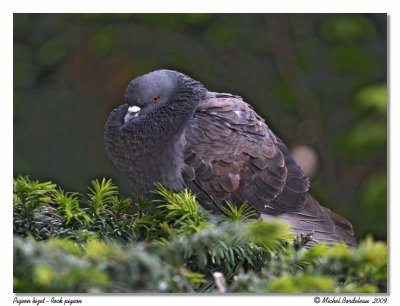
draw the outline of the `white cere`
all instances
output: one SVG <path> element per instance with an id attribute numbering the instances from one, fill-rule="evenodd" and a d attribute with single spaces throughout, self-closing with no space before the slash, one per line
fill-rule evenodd
<path id="1" fill-rule="evenodd" d="M 132 113 L 136 113 L 140 111 L 141 109 L 140 107 L 136 106 L 132 106 L 128 108 L 128 112 Z"/>

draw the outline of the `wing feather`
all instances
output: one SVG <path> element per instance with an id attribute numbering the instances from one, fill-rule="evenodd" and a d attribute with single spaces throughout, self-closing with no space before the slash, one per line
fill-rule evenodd
<path id="1" fill-rule="evenodd" d="M 287 147 L 268 127 L 262 118 L 257 115 L 252 108 L 239 97 L 226 94 L 214 94 L 214 96 L 200 102 L 196 111 L 185 133 L 186 139 L 186 145 L 184 155 L 183 177 L 187 186 L 196 193 L 201 204 L 204 208 L 219 213 L 224 201 L 228 200 L 237 205 L 246 202 L 253 207 L 262 218 L 271 218 L 275 216 L 288 221 L 295 232 L 300 233 L 314 232 L 313 241 L 331 241 L 344 240 L 350 245 L 354 245 L 355 241 L 351 224 L 343 218 L 333 213 L 328 209 L 320 206 L 318 202 L 308 194 L 309 180 L 291 156 Z"/>
<path id="2" fill-rule="evenodd" d="M 253 110 L 250 106 L 238 97 L 225 94 L 223 98 L 216 97 L 201 101 L 186 133 L 187 145 L 185 149 L 184 160 L 186 166 L 193 168 L 194 176 L 186 174 L 191 171 L 185 170 L 185 177 L 198 182 L 202 189 L 207 190 L 216 201 L 217 207 L 222 200 L 245 199 L 256 209 L 264 209 L 265 203 L 271 203 L 282 191 L 286 183 L 287 175 L 287 169 L 284 155 L 276 145 L 277 139 L 265 123 Z"/>

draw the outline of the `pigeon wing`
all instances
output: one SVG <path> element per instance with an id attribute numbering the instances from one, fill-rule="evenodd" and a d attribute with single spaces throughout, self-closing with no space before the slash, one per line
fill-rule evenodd
<path id="1" fill-rule="evenodd" d="M 258 211 L 264 211 L 274 214 L 278 214 L 288 210 L 295 210 L 303 207 L 305 198 L 304 194 L 308 189 L 308 180 L 298 166 L 290 157 L 287 151 L 281 149 L 285 146 L 272 132 L 265 123 L 263 119 L 257 115 L 253 109 L 239 97 L 226 94 L 217 94 L 212 98 L 201 101 L 186 131 L 186 145 L 184 155 L 183 175 L 185 183 L 210 205 L 213 210 L 217 210 L 221 202 L 228 200 L 239 205 L 246 201 Z M 286 186 L 288 190 L 287 198 L 281 197 L 279 202 L 275 201 L 282 193 Z"/>
<path id="2" fill-rule="evenodd" d="M 265 219 L 275 216 L 279 216 L 289 222 L 296 233 L 315 233 L 315 241 L 333 241 L 344 240 L 351 245 L 355 244 L 352 226 L 348 221 L 319 205 L 317 201 L 308 194 L 309 180 L 291 156 L 287 147 L 268 127 L 262 118 L 258 116 L 252 108 L 239 97 L 227 94 L 215 94 L 214 97 L 201 101 L 186 131 L 186 144 L 184 152 L 184 164 L 182 173 L 186 186 L 196 193 L 200 203 L 205 209 L 218 212 L 225 201 L 230 201 L 238 206 L 246 202 L 257 211 L 258 215 Z"/>

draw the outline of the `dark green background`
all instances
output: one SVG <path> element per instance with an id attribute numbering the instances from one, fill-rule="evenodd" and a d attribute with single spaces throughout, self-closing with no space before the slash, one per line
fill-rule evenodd
<path id="1" fill-rule="evenodd" d="M 318 154 L 317 170 L 311 178 L 311 191 L 323 204 L 352 221 L 358 238 L 371 233 L 377 238 L 386 239 L 387 201 L 387 97 L 386 89 L 387 63 L 387 14 L 14 14 L 14 174 L 29 174 L 33 179 L 52 180 L 68 190 L 86 192 L 85 187 L 91 178 L 111 177 L 120 185 L 123 193 L 129 193 L 129 186 L 124 178 L 115 168 L 105 153 L 103 138 L 104 124 L 110 111 L 122 102 L 123 90 L 131 78 L 156 69 L 167 68 L 182 71 L 199 80 L 210 90 L 238 94 L 251 104 L 290 148 L 303 144 Z"/>

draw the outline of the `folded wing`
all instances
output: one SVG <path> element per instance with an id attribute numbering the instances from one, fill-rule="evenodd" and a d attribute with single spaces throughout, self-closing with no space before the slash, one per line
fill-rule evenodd
<path id="1" fill-rule="evenodd" d="M 346 220 L 334 214 L 329 210 L 319 205 L 317 201 L 308 194 L 309 181 L 301 169 L 293 159 L 284 143 L 269 129 L 262 118 L 258 116 L 252 108 L 239 97 L 227 94 L 215 94 L 214 97 L 201 101 L 186 131 L 186 146 L 184 152 L 184 164 L 182 173 L 185 183 L 192 191 L 196 193 L 199 201 L 204 208 L 218 213 L 224 202 L 228 200 L 238 205 L 246 202 L 253 207 L 260 217 L 265 218 L 276 216 L 289 221 L 293 230 L 298 233 L 314 232 L 314 240 L 319 241 L 326 241 L 330 242 L 343 240 L 350 244 L 355 244 L 351 224 Z"/>

